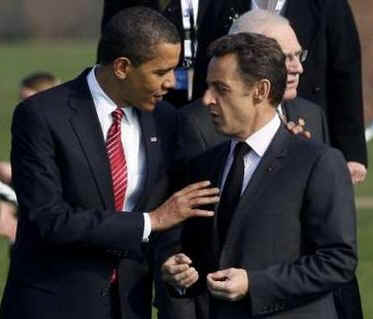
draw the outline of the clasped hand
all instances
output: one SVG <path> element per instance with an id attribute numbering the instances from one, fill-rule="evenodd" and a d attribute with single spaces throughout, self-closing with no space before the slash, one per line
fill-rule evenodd
<path id="1" fill-rule="evenodd" d="M 246 270 L 237 268 L 229 268 L 222 270 L 207 275 L 207 287 L 212 296 L 219 299 L 234 301 L 240 300 L 247 295 L 249 287 L 249 282 Z M 162 279 L 169 284 L 177 288 L 182 289 L 188 288 L 198 281 L 199 277 L 197 270 L 192 266 L 192 262 L 190 258 L 184 254 L 180 253 L 172 256 L 166 260 L 161 269 L 162 275 Z"/>

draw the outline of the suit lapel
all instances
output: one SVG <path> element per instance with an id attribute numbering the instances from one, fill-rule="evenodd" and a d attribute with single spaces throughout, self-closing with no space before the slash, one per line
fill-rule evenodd
<path id="1" fill-rule="evenodd" d="M 249 183 L 241 197 L 240 202 L 238 206 L 239 209 L 242 203 L 242 202 L 246 202 L 249 197 L 251 202 L 260 194 L 260 190 L 265 188 L 266 184 L 271 182 L 271 176 L 276 173 L 277 170 L 281 168 L 282 164 L 282 160 L 286 155 L 286 150 L 285 145 L 286 139 L 289 134 L 286 129 L 281 125 L 260 162 L 249 182 Z"/>
<path id="2" fill-rule="evenodd" d="M 230 147 L 231 143 L 226 141 L 219 149 L 214 156 L 214 160 L 210 168 L 211 173 L 210 174 L 210 180 L 212 184 L 217 187 L 221 187 L 221 184 L 226 162 L 228 156 L 230 151 Z M 214 210 L 215 214 L 213 218 L 212 232 L 211 241 L 211 248 L 213 257 L 216 262 L 213 264 L 218 265 L 219 258 L 220 254 L 220 246 L 221 248 L 218 229 L 218 203 L 209 209 Z"/>
<path id="3" fill-rule="evenodd" d="M 154 175 L 158 169 L 162 156 L 160 146 L 160 138 L 157 134 L 153 113 L 149 112 L 138 111 L 139 120 L 142 134 L 141 139 L 144 146 L 145 154 L 146 171 L 144 178 L 144 186 L 142 194 L 139 198 L 146 198 L 147 195 L 150 195 L 151 190 L 152 180 L 154 180 Z M 134 209 L 135 211 L 139 209 L 143 204 L 141 200 L 139 200 Z"/>
<path id="4" fill-rule="evenodd" d="M 255 212 L 255 206 L 262 191 L 266 189 L 269 184 L 273 182 L 273 177 L 283 164 L 283 159 L 286 158 L 287 150 L 286 152 L 287 139 L 290 135 L 282 125 L 277 132 L 250 180 L 249 183 L 241 197 L 234 214 L 227 234 L 225 246 L 231 247 L 232 236 L 234 238 L 235 229 L 239 229 L 242 220 L 247 218 L 248 214 L 252 214 L 254 212 L 260 214 L 260 212 Z M 221 265 L 223 265 L 230 251 L 224 248 L 223 249 L 220 257 Z"/>
<path id="5" fill-rule="evenodd" d="M 70 107 L 72 108 L 73 112 L 70 122 L 73 129 L 77 137 L 92 174 L 94 177 L 99 193 L 104 204 L 105 208 L 114 209 L 114 203 L 111 178 L 110 168 L 106 153 L 106 151 L 104 139 L 95 108 L 88 86 L 86 79 L 87 72 L 84 72 L 76 81 L 76 90 L 70 95 Z"/>

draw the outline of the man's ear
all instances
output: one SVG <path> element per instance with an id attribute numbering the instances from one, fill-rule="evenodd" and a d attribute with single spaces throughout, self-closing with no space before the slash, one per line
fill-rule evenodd
<path id="1" fill-rule="evenodd" d="M 128 58 L 124 57 L 117 57 L 113 62 L 113 72 L 117 79 L 123 80 L 127 78 L 128 74 L 133 66 L 131 62 Z"/>
<path id="2" fill-rule="evenodd" d="M 271 83 L 269 80 L 265 79 L 261 79 L 255 84 L 254 95 L 254 101 L 257 103 L 261 103 L 268 98 L 271 88 Z"/>

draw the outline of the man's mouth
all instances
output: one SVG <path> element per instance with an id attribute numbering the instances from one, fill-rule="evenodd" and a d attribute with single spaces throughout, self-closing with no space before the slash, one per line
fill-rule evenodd
<path id="1" fill-rule="evenodd" d="M 166 93 L 158 94 L 154 94 L 153 97 L 158 100 L 162 100 L 167 93 L 166 91 Z"/>

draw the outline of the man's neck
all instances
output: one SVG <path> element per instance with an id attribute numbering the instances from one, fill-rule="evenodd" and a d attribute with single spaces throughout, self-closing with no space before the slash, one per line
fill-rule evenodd
<path id="1" fill-rule="evenodd" d="M 121 100 L 120 95 L 116 92 L 120 92 L 117 89 L 117 81 L 113 78 L 112 71 L 109 67 L 110 66 L 104 66 L 98 65 L 95 69 L 95 76 L 97 81 L 101 88 L 105 93 L 105 94 L 111 98 L 116 105 L 124 105 L 125 103 Z"/>

